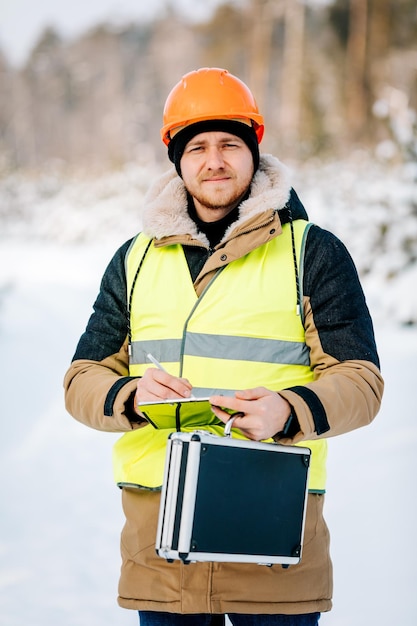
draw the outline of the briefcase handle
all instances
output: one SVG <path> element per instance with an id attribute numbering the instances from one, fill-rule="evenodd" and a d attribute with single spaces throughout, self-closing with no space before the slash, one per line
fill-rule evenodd
<path id="1" fill-rule="evenodd" d="M 231 429 L 233 425 L 234 420 L 238 417 L 243 417 L 245 413 L 241 412 L 232 413 L 229 419 L 226 423 L 224 429 L 224 436 L 227 437 L 231 437 Z"/>

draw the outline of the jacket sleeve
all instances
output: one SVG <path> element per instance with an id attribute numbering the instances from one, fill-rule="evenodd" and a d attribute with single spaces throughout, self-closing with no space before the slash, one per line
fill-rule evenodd
<path id="1" fill-rule="evenodd" d="M 130 430 L 137 425 L 132 423 L 137 417 L 133 410 L 133 398 L 136 388 L 136 379 L 128 376 L 127 308 L 124 260 L 130 241 L 117 251 L 107 268 L 102 279 L 99 294 L 93 307 L 94 311 L 90 318 L 86 329 L 80 339 L 71 364 L 65 376 L 64 384 L 66 408 L 75 419 L 93 428 L 106 431 L 117 432 Z"/>
<path id="2" fill-rule="evenodd" d="M 303 302 L 306 342 L 310 352 L 310 361 L 314 374 L 314 381 L 304 386 L 293 387 L 279 392 L 292 406 L 296 419 L 296 429 L 292 428 L 290 435 L 279 440 L 288 443 L 342 434 L 368 424 L 373 420 L 380 407 L 383 391 L 383 380 L 381 376 L 372 322 L 355 266 L 347 250 L 337 237 L 314 225 L 307 235 L 303 273 Z"/>

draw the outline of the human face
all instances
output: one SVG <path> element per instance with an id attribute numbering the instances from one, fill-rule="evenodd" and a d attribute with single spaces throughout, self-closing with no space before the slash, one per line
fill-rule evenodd
<path id="1" fill-rule="evenodd" d="M 249 188 L 254 172 L 252 153 L 245 142 L 237 136 L 221 131 L 211 131 L 198 134 L 187 143 L 180 164 L 183 181 L 186 188 L 192 197 L 198 217 L 205 222 L 213 222 L 219 220 L 228 214 L 239 204 Z"/>

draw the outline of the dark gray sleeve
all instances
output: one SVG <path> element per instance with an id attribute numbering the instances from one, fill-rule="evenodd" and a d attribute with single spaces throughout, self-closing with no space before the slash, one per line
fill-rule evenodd
<path id="1" fill-rule="evenodd" d="M 127 298 L 126 293 L 125 256 L 131 242 L 129 240 L 116 252 L 106 269 L 102 279 L 99 294 L 93 306 L 94 311 L 89 320 L 85 331 L 79 340 L 73 360 L 86 359 L 100 362 L 105 358 L 119 351 L 127 335 Z"/>
<path id="2" fill-rule="evenodd" d="M 354 360 L 362 360 L 369 361 L 379 367 L 379 360 L 375 342 L 373 325 L 355 265 L 344 244 L 333 234 L 314 225 L 308 232 L 305 253 L 303 290 L 305 295 L 309 297 L 316 327 L 324 351 L 339 361 Z"/>

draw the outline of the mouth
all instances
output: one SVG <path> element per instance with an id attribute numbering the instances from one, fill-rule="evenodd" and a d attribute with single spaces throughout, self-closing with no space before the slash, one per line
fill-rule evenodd
<path id="1" fill-rule="evenodd" d="M 229 181 L 231 177 L 227 176 L 218 176 L 216 177 L 212 177 L 204 179 L 203 178 L 203 182 L 213 183 L 220 182 Z"/>

